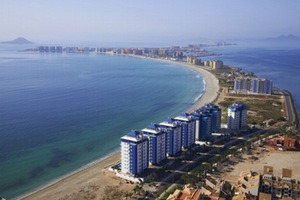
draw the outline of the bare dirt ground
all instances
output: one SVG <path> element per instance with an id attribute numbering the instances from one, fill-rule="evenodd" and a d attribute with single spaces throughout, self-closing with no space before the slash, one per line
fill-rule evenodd
<path id="1" fill-rule="evenodd" d="M 300 152 L 288 151 L 281 151 L 275 150 L 271 147 L 267 147 L 265 151 L 260 151 L 259 148 L 253 149 L 243 153 L 235 157 L 230 158 L 229 160 L 221 164 L 218 168 L 221 172 L 220 174 L 222 178 L 228 181 L 233 185 L 237 185 L 238 178 L 241 171 L 249 169 L 249 170 L 257 172 L 261 174 L 263 173 L 263 166 L 273 166 L 274 170 L 273 174 L 276 176 L 282 176 L 282 168 L 292 169 L 292 177 L 300 181 Z"/>

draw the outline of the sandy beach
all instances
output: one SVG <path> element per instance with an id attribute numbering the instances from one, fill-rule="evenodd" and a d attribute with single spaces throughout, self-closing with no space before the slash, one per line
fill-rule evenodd
<path id="1" fill-rule="evenodd" d="M 184 64 L 185 66 L 190 68 L 194 70 L 203 76 L 205 83 L 206 83 L 205 88 L 205 92 L 201 97 L 201 98 L 197 100 L 193 106 L 186 111 L 189 113 L 193 111 L 198 108 L 202 107 L 202 106 L 215 100 L 218 98 L 219 84 L 218 80 L 215 76 L 215 75 L 206 70 L 205 71 L 205 67 L 201 67 L 187 64 Z"/>
<path id="2" fill-rule="evenodd" d="M 19 199 L 27 199 L 25 200 L 38 199 L 83 199 L 88 196 L 91 195 L 97 199 L 101 199 L 101 194 L 103 194 L 106 186 L 118 186 L 121 190 L 128 191 L 132 190 L 135 185 L 133 184 L 129 184 L 119 178 L 115 177 L 113 173 L 107 170 L 109 166 L 119 161 L 120 157 L 120 152 L 116 152 L 104 159 L 90 164 L 78 170 L 56 180 L 52 181 L 52 182 L 18 198 Z M 204 77 L 205 83 L 206 81 L 205 91 L 201 98 L 198 99 L 192 107 L 187 110 L 188 113 L 206 104 L 215 100 L 218 96 L 219 85 L 218 84 L 218 80 L 213 74 L 202 68 L 182 63 L 174 62 L 170 61 L 170 62 L 183 65 L 194 70 Z"/>
<path id="3" fill-rule="evenodd" d="M 80 196 L 81 193 L 87 193 L 83 190 L 88 190 L 98 195 L 102 193 L 107 185 L 112 186 L 120 186 L 121 179 L 114 176 L 113 173 L 107 170 L 110 165 L 119 161 L 120 156 L 119 152 L 116 152 L 104 159 L 97 162 L 92 163 L 81 169 L 56 180 L 43 187 L 39 188 L 32 192 L 18 198 L 19 199 L 75 199 L 71 197 Z M 129 190 L 135 186 L 129 185 L 124 184 L 123 186 L 124 190 Z M 88 195 L 86 194 L 81 194 L 82 195 Z"/>

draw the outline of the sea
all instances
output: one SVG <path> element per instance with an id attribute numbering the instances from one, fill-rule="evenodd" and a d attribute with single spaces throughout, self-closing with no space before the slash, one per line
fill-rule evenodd
<path id="1" fill-rule="evenodd" d="M 81 53 L 42 54 L 35 52 L 27 52 L 11 46 L 0 46 L 0 53 L 0 196 L 11 199 L 19 196 L 82 167 L 96 160 L 100 160 L 111 153 L 119 150 L 121 136 L 125 135 L 133 129 L 140 130 L 153 123 L 158 123 L 170 117 L 175 117 L 191 107 L 204 91 L 203 78 L 198 73 L 181 65 L 149 59 L 136 58 L 125 56 L 104 55 L 92 53 Z"/>
<path id="2" fill-rule="evenodd" d="M 158 123 L 169 117 L 174 117 L 188 109 L 201 95 L 205 91 L 203 77 L 193 71 L 178 64 L 154 60 L 120 56 L 93 54 L 43 54 L 21 51 L 21 47 L 0 46 L 0 195 L 8 199 L 12 199 L 67 174 L 92 162 L 103 158 L 119 149 L 120 138 L 132 129 L 139 130 L 147 126 L 151 123 Z M 250 44 L 215 47 L 207 47 L 207 50 L 219 53 L 219 56 L 209 57 L 203 57 L 202 60 L 222 59 L 224 64 L 241 68 L 246 72 L 253 72 L 260 77 L 272 79 L 275 87 L 289 90 L 293 95 L 294 101 L 299 115 L 300 105 L 300 93 L 298 88 L 300 72 L 300 47 L 258 45 Z"/>

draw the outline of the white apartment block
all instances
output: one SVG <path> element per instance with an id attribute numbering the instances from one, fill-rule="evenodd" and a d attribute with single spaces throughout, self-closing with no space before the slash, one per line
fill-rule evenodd
<path id="1" fill-rule="evenodd" d="M 127 174 L 136 175 L 140 173 L 144 170 L 148 168 L 149 164 L 148 163 L 148 139 L 141 133 L 137 131 L 131 131 L 126 135 L 122 137 L 121 138 L 121 172 Z"/>

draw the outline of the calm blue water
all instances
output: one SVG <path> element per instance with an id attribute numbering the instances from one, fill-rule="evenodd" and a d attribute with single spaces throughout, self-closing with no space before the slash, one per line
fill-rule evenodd
<path id="1" fill-rule="evenodd" d="M 262 78 L 268 78 L 273 80 L 273 86 L 282 89 L 287 89 L 292 93 L 295 104 L 297 111 L 299 117 L 300 115 L 300 92 L 299 88 L 300 82 L 300 46 L 293 45 L 293 47 L 287 46 L 281 46 L 273 44 L 272 46 L 264 44 L 241 44 L 241 45 L 213 48 L 211 49 L 217 52 L 222 54 L 222 56 L 204 58 L 203 60 L 210 59 L 219 59 L 224 61 L 224 64 L 242 68 L 243 71 L 248 72 L 253 72 L 257 75 Z"/>
<path id="2" fill-rule="evenodd" d="M 195 72 L 178 65 L 150 60 L 119 56 L 87 54 L 42 54 L 1 50 L 0 55 L 0 190 L 0 195 L 10 199 L 41 185 L 104 156 L 119 148 L 120 137 L 133 129 L 141 129 L 153 122 L 159 122 L 170 116 L 175 116 L 190 107 L 195 100 L 203 90 L 203 80 Z"/>

